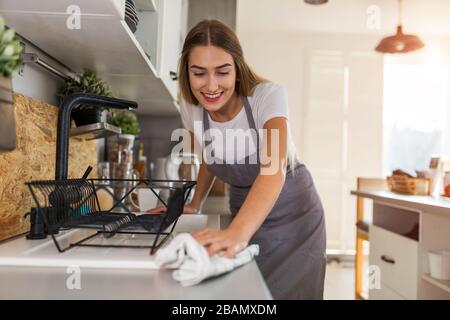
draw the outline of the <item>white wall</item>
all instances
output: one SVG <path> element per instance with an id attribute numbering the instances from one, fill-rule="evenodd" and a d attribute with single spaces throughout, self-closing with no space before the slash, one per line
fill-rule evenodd
<path id="1" fill-rule="evenodd" d="M 40 67 L 33 64 L 24 64 L 21 72 L 13 77 L 13 89 L 14 91 L 28 96 L 48 103 L 56 106 L 58 105 L 58 101 L 56 94 L 63 82 L 63 80 L 49 73 Z M 31 43 L 25 40 L 21 40 L 25 43 L 25 52 L 38 54 L 40 58 L 49 63 L 63 69 L 58 63 L 49 57 L 42 51 Z"/>
<path id="2" fill-rule="evenodd" d="M 12 83 L 14 91 L 55 106 L 59 106 L 59 99 L 57 98 L 57 94 L 64 81 L 60 78 L 50 73 L 41 67 L 32 63 L 30 64 L 23 64 L 21 72 L 14 75 Z M 67 71 L 66 68 L 44 52 L 45 48 L 38 48 L 26 39 L 21 39 L 25 46 L 24 52 L 29 53 L 37 53 L 41 59 L 62 71 Z M 104 146 L 103 139 L 97 140 L 97 159 L 103 159 Z"/>

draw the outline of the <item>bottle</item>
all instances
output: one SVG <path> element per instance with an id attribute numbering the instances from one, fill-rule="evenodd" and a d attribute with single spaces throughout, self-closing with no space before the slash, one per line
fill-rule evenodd
<path id="1" fill-rule="evenodd" d="M 99 174 L 99 178 L 100 180 L 96 188 L 96 192 L 99 205 L 99 208 L 95 208 L 99 211 L 108 211 L 112 208 L 114 204 L 113 199 L 113 189 L 110 185 L 110 162 L 101 162 L 98 164 Z"/>

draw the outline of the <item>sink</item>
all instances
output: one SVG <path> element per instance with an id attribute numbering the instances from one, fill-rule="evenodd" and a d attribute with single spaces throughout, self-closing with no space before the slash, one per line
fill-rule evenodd
<path id="1" fill-rule="evenodd" d="M 3 243 L 0 247 L 0 267 L 5 266 L 61 267 L 76 266 L 80 267 L 99 268 L 144 269 L 156 269 L 153 256 L 150 256 L 149 249 L 121 248 L 75 247 L 63 253 L 59 253 L 51 237 L 41 240 L 28 240 L 23 237 Z M 191 215 L 185 214 L 180 217 L 175 228 L 173 236 L 179 233 L 188 232 L 193 232 L 205 228 L 220 228 L 220 215 Z M 109 238 L 104 238 L 100 236 L 93 238 L 86 243 L 105 244 L 111 244 L 150 245 L 154 239 L 155 235 L 121 234 L 117 234 L 113 237 Z M 64 241 L 72 243 L 81 238 L 97 232 L 89 229 L 74 229 L 62 232 L 58 236 L 58 240 L 65 245 Z"/>

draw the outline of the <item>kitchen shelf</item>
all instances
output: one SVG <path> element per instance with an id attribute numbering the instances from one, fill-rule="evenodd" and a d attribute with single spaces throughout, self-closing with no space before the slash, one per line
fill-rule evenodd
<path id="1" fill-rule="evenodd" d="M 95 17 L 93 16 L 105 17 L 109 16 L 124 17 L 125 0 L 57 0 L 41 0 L 37 1 L 23 0 L 0 0 L 0 11 L 6 16 L 17 14 L 40 15 L 64 15 L 67 19 L 68 15 L 68 8 L 73 5 L 80 8 L 80 14 L 83 18 L 88 16 Z M 7 24 L 9 24 L 11 19 L 6 19 Z"/>
<path id="2" fill-rule="evenodd" d="M 139 11 L 156 11 L 156 6 L 154 0 L 133 0 L 136 6 L 136 9 Z"/>
<path id="3" fill-rule="evenodd" d="M 105 122 L 101 122 L 83 126 L 71 128 L 70 136 L 77 139 L 82 140 L 93 140 L 107 137 L 121 133 L 121 128 L 112 125 Z"/>
<path id="4" fill-rule="evenodd" d="M 444 290 L 445 291 L 450 293 L 450 280 L 439 280 L 434 278 L 429 275 L 431 274 L 423 274 L 422 277 L 424 280 Z"/>
<path id="5" fill-rule="evenodd" d="M 94 5 L 92 0 L 59 0 L 56 5 L 54 0 L 46 0 L 40 1 L 38 6 L 34 1 L 16 0 L 1 0 L 0 5 L 0 14 L 6 19 L 8 26 L 15 29 L 17 33 L 45 51 L 51 56 L 68 66 L 75 72 L 82 72 L 85 67 L 95 70 L 99 76 L 110 82 L 112 88 L 117 98 L 136 101 L 139 105 L 138 113 L 171 115 L 178 114 L 178 109 L 170 92 L 157 73 L 155 68 L 142 47 L 123 19 L 125 0 L 96 0 Z M 69 5 L 77 5 L 82 8 L 80 29 L 70 29 L 66 26 L 68 15 L 65 11 Z M 149 0 L 142 1 L 149 4 Z"/>

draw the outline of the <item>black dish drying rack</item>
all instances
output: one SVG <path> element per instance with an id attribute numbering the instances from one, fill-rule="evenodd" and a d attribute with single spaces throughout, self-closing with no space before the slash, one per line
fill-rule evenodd
<path id="1" fill-rule="evenodd" d="M 36 213 L 44 223 L 47 232 L 52 238 L 59 252 L 64 252 L 76 246 L 135 248 L 149 248 L 151 255 L 164 243 L 174 230 L 179 217 L 183 212 L 184 205 L 196 183 L 195 181 L 178 180 L 120 179 L 81 179 L 50 180 L 32 181 L 26 183 L 37 206 Z M 160 204 L 166 207 L 166 212 L 161 214 L 135 214 L 126 204 L 126 200 L 137 188 L 149 188 L 158 199 Z M 105 244 L 85 243 L 96 236 L 102 235 L 107 238 L 111 237 L 118 233 L 133 234 L 144 234 L 157 235 L 151 245 L 137 245 Z M 63 247 L 58 239 L 57 234 L 61 231 L 75 228 L 95 229 L 97 232 Z M 105 212 L 101 210 L 98 195 L 101 189 L 113 199 L 113 206 Z M 115 191 L 118 187 L 122 190 L 120 199 Z"/>

